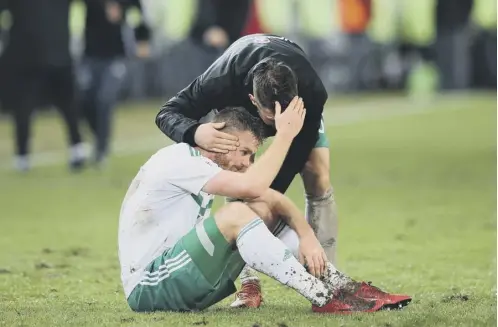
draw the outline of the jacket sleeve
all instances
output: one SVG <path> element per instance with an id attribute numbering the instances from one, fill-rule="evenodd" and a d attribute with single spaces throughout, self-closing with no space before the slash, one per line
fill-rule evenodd
<path id="1" fill-rule="evenodd" d="M 304 124 L 302 130 L 294 140 L 285 159 L 281 169 L 272 184 L 271 188 L 281 193 L 285 193 L 292 182 L 296 174 L 300 173 L 307 161 L 309 156 L 315 145 L 318 139 L 318 132 L 321 121 L 311 120 Z"/>
<path id="2" fill-rule="evenodd" d="M 320 82 L 318 87 L 305 98 L 315 100 L 311 103 L 305 104 L 307 111 L 307 115 L 301 131 L 294 140 L 285 159 L 281 169 L 272 184 L 271 188 L 284 194 L 292 182 L 296 174 L 300 173 L 308 160 L 309 156 L 314 148 L 318 139 L 319 132 L 324 106 L 327 99 L 327 93 Z"/>
<path id="3" fill-rule="evenodd" d="M 156 124 L 164 134 L 176 142 L 185 142 L 193 146 L 196 145 L 194 139 L 195 132 L 199 125 L 199 120 L 206 115 L 213 109 L 220 109 L 228 105 L 227 96 L 231 94 L 231 77 L 228 73 L 216 74 L 211 71 L 216 70 L 216 63 L 202 75 L 197 78 L 188 86 L 164 104 L 156 117 Z"/>

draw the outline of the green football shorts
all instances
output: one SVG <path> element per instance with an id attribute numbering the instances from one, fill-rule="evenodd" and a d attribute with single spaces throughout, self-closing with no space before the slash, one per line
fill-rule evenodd
<path id="1" fill-rule="evenodd" d="M 138 312 L 165 311 L 200 311 L 222 300 L 236 291 L 234 283 L 245 264 L 238 252 L 233 250 L 219 230 L 212 216 L 201 222 L 182 238 L 170 249 L 165 252 L 150 263 L 145 270 L 145 274 L 141 281 L 132 292 L 128 298 L 128 303 L 131 309 Z"/>
<path id="2" fill-rule="evenodd" d="M 318 139 L 314 147 L 314 148 L 318 148 L 323 147 L 328 148 L 329 146 L 329 141 L 326 134 L 325 126 L 323 116 L 322 117 L 321 122 L 318 134 Z"/>

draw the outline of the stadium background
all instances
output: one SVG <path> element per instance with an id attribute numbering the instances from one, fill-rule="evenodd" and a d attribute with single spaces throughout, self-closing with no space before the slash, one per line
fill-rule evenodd
<path id="1" fill-rule="evenodd" d="M 414 295 L 414 303 L 403 312 L 351 317 L 320 317 L 311 314 L 307 303 L 292 292 L 268 280 L 264 279 L 265 305 L 261 310 L 250 312 L 231 312 L 226 301 L 204 313 L 134 315 L 126 306 L 121 290 L 116 250 L 117 222 L 120 204 L 129 182 L 139 167 L 156 149 L 170 143 L 154 125 L 155 114 L 163 101 L 183 87 L 206 68 L 218 54 L 196 46 L 187 36 L 195 18 L 197 0 L 143 0 L 146 18 L 153 31 L 152 52 L 148 59 L 128 59 L 126 79 L 114 123 L 113 154 L 105 170 L 88 169 L 74 176 L 67 171 L 63 126 L 49 106 L 38 110 L 33 135 L 33 170 L 23 175 L 12 171 L 12 130 L 7 113 L 0 117 L 0 325 L 11 326 L 155 325 L 268 326 L 487 326 L 496 324 L 496 0 L 475 0 L 463 33 L 454 33 L 455 43 L 438 43 L 438 4 L 437 0 L 372 0 L 372 13 L 368 19 L 354 1 L 324 0 L 260 0 L 254 2 L 245 33 L 268 32 L 292 38 L 306 49 L 330 93 L 325 115 L 327 133 L 331 141 L 331 177 L 340 211 L 339 268 L 358 278 L 365 278 L 384 288 Z M 81 54 L 85 7 L 76 0 L 71 11 L 72 49 L 77 65 Z M 453 69 L 465 68 L 469 75 L 464 86 L 441 86 L 446 75 L 455 73 L 443 63 L 455 59 Z M 302 185 L 297 178 L 288 195 L 302 208 Z M 9 16 L 4 11 L 0 16 L 3 45 L 8 41 Z M 127 17 L 132 25 L 142 19 L 137 11 Z M 453 1 L 451 8 L 457 8 L 460 1 Z M 465 52 L 464 59 L 452 57 Z"/>
<path id="2" fill-rule="evenodd" d="M 463 88 L 496 88 L 496 0 L 465 0 L 453 3 L 445 0 L 423 0 L 419 1 L 399 0 L 318 0 L 314 1 L 290 0 L 277 0 L 271 1 L 255 0 L 251 4 L 248 20 L 242 34 L 265 32 L 283 35 L 297 41 L 308 53 L 312 62 L 320 73 L 327 88 L 332 93 L 348 91 L 389 89 L 425 92 L 438 88 L 438 79 L 451 72 L 451 68 L 441 67 L 441 62 L 453 57 L 452 52 L 464 53 L 462 58 L 456 58 L 452 67 L 467 66 L 469 76 Z M 164 1 L 144 0 L 145 17 L 141 17 L 138 11 L 130 11 L 127 16 L 131 26 L 136 25 L 141 19 L 145 19 L 153 31 L 152 54 L 147 60 L 128 59 L 128 71 L 122 91 L 122 99 L 166 98 L 185 86 L 211 63 L 218 54 L 197 45 L 188 38 L 190 30 L 197 16 L 197 0 L 172 0 Z M 72 51 L 77 63 L 82 54 L 85 8 L 83 1 L 73 1 L 71 13 Z M 452 29 L 457 38 L 454 43 L 443 42 L 438 39 L 438 24 L 447 24 L 443 28 Z M 0 14 L 0 25 L 3 29 L 0 39 L 6 43 L 8 38 L 7 28 L 12 23 L 6 11 Z M 473 3 L 467 23 L 465 8 L 469 2 Z M 370 2 L 370 12 L 364 8 L 363 2 Z M 446 16 L 456 16 L 444 22 Z"/>

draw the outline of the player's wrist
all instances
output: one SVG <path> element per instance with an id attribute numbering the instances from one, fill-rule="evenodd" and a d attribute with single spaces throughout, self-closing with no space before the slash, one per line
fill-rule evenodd
<path id="1" fill-rule="evenodd" d="M 294 136 L 290 134 L 284 132 L 278 131 L 277 132 L 275 135 L 275 140 L 277 140 L 280 142 L 291 144 L 294 138 Z"/>
<path id="2" fill-rule="evenodd" d="M 316 237 L 314 232 L 307 222 L 305 225 L 300 226 L 300 228 L 296 228 L 295 232 L 300 240 L 305 240 L 307 239 Z"/>

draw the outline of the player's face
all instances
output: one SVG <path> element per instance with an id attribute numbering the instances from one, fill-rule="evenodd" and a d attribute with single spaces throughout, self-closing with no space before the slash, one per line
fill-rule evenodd
<path id="1" fill-rule="evenodd" d="M 259 145 L 256 139 L 253 134 L 247 131 L 242 132 L 236 132 L 232 133 L 239 138 L 239 146 L 236 150 L 228 152 L 227 154 L 216 154 L 215 158 L 215 162 L 222 168 L 226 170 L 230 170 L 236 172 L 245 172 L 250 165 L 254 162 L 255 154 Z"/>
<path id="2" fill-rule="evenodd" d="M 258 107 L 258 112 L 260 117 L 266 125 L 275 126 L 274 115 L 272 111 L 272 110 L 266 108 L 260 107 Z"/>
<path id="3" fill-rule="evenodd" d="M 268 108 L 265 108 L 259 104 L 254 95 L 250 94 L 249 97 L 254 106 L 256 106 L 258 110 L 258 113 L 260 117 L 266 125 L 274 126 L 274 116 L 275 116 L 272 110 Z"/>

